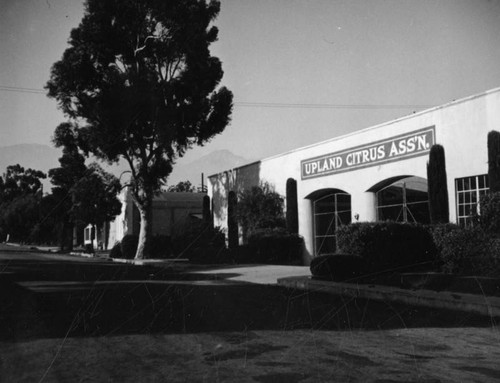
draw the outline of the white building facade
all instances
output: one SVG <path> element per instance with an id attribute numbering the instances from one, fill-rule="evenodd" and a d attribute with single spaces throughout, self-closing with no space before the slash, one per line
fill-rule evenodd
<path id="1" fill-rule="evenodd" d="M 487 190 L 487 135 L 489 131 L 500 130 L 500 87 L 489 91 L 346 135 L 295 150 L 241 167 L 225 171 L 209 177 L 209 194 L 212 199 L 214 224 L 226 228 L 227 224 L 228 195 L 232 192 L 236 194 L 265 180 L 273 185 L 278 193 L 285 196 L 287 179 L 293 178 L 297 183 L 297 194 L 299 233 L 304 238 L 307 255 L 314 256 L 335 251 L 335 229 L 340 225 L 352 222 L 386 220 L 428 222 L 427 183 L 427 164 L 432 144 L 441 144 L 445 150 L 450 222 L 466 223 L 481 194 Z"/>

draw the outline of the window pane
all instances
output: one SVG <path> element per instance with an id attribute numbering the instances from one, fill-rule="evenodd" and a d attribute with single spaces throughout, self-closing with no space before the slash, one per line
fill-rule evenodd
<path id="1" fill-rule="evenodd" d="M 335 215 L 333 214 L 326 214 L 324 215 L 317 215 L 315 218 L 315 225 L 316 235 L 333 235 L 335 231 Z"/>
<path id="2" fill-rule="evenodd" d="M 463 181 L 463 190 L 470 190 L 470 179 L 468 178 L 464 178 Z"/>
<path id="3" fill-rule="evenodd" d="M 485 187 L 485 177 L 483 176 L 479 176 L 478 178 L 479 188 L 481 189 Z"/>
<path id="4" fill-rule="evenodd" d="M 470 188 L 471 190 L 476 189 L 476 177 L 471 177 L 470 180 Z"/>

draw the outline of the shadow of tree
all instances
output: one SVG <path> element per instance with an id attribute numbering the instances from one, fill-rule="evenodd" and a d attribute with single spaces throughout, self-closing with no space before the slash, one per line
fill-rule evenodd
<path id="1" fill-rule="evenodd" d="M 109 336 L 121 334 L 171 333 L 187 333 L 228 331 L 309 329 L 338 331 L 351 330 L 373 330 L 418 327 L 491 326 L 491 319 L 447 310 L 430 309 L 376 301 L 285 289 L 281 287 L 246 283 L 217 283 L 217 281 L 203 280 L 193 281 L 180 280 L 176 281 L 114 281 L 102 283 L 83 283 L 72 286 L 54 284 L 50 286 L 23 286 L 10 282 L 1 284 L 2 291 L 0 301 L 2 305 L 0 339 L 9 341 L 56 337 Z"/>

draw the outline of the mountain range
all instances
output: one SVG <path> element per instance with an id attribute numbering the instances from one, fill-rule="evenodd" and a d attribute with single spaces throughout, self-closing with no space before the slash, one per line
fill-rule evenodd
<path id="1" fill-rule="evenodd" d="M 168 179 L 168 185 L 174 185 L 182 181 L 190 181 L 193 186 L 201 186 L 201 174 L 203 173 L 205 178 L 204 183 L 205 185 L 207 176 L 252 162 L 242 157 L 238 156 L 227 150 L 219 150 L 208 154 L 193 161 L 186 163 L 180 161 L 174 165 L 174 169 Z M 43 171 L 47 173 L 49 169 L 58 167 L 59 163 L 58 159 L 62 154 L 61 150 L 47 145 L 37 144 L 21 144 L 16 145 L 0 147 L 0 174 L 2 176 L 8 166 L 18 164 L 26 168 L 30 168 Z M 121 164 L 109 167 L 103 166 L 118 177 L 127 168 L 124 164 Z M 44 189 L 48 192 L 51 186 L 49 180 L 45 180 L 44 185 Z"/>

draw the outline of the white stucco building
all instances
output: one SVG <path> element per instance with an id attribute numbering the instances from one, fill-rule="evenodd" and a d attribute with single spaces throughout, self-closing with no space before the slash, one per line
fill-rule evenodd
<path id="1" fill-rule="evenodd" d="M 172 237 L 186 229 L 193 220 L 201 220 L 203 213 L 203 203 L 204 193 L 178 192 L 162 192 L 154 198 L 153 202 L 152 223 L 152 229 L 153 235 L 167 236 Z M 89 224 L 85 229 L 84 236 L 84 244 L 93 244 L 93 248 L 99 248 L 110 249 L 127 234 L 138 235 L 140 230 L 140 217 L 138 209 L 134 205 L 131 193 L 129 189 L 124 189 L 118 197 L 122 205 L 121 213 L 111 222 L 107 225 L 96 228 Z"/>
<path id="2" fill-rule="evenodd" d="M 450 221 L 460 223 L 466 222 L 480 194 L 487 190 L 487 133 L 492 130 L 500 130 L 500 87 L 484 93 L 459 100 L 349 134 L 288 152 L 237 168 L 227 170 L 209 177 L 209 194 L 212 199 L 215 226 L 227 227 L 227 201 L 230 192 L 237 193 L 262 181 L 271 182 L 277 192 L 285 197 L 287 180 L 292 177 L 297 183 L 297 196 L 299 223 L 299 232 L 304 238 L 308 255 L 312 256 L 335 251 L 335 228 L 342 224 L 357 221 L 393 220 L 427 222 L 428 214 L 426 168 L 430 147 L 434 144 L 442 145 L 445 151 L 449 201 Z"/>

